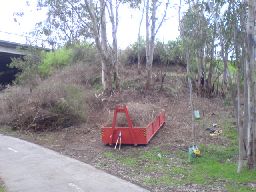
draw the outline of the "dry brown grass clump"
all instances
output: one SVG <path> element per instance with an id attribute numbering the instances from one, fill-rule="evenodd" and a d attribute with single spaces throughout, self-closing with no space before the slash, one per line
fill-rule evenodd
<path id="1" fill-rule="evenodd" d="M 133 126 L 139 127 L 143 127 L 147 125 L 154 120 L 154 119 L 162 110 L 162 109 L 153 104 L 147 103 L 142 103 L 128 102 L 130 103 L 126 103 L 130 117 L 133 123 Z M 115 126 L 122 127 L 127 127 L 128 125 L 125 114 L 119 114 L 117 118 L 117 125 Z M 114 111 L 109 111 L 107 117 L 108 115 L 106 126 L 112 126 L 112 122 L 114 114 Z"/>
<path id="2" fill-rule="evenodd" d="M 88 115 L 93 108 L 100 108 L 101 103 L 94 95 L 93 91 L 87 87 L 94 86 L 90 83 L 90 79 L 95 78 L 95 68 L 86 67 L 79 63 L 78 65 L 70 66 L 44 80 L 37 86 L 32 89 L 24 87 L 18 86 L 9 87 L 0 94 L 0 124 L 9 125 L 15 129 L 46 130 L 52 130 L 65 127 L 68 127 L 75 124 L 86 121 Z"/>
<path id="3" fill-rule="evenodd" d="M 75 64 L 70 66 L 68 66 L 63 69 L 59 71 L 56 71 L 54 75 L 48 78 L 48 81 L 52 81 L 57 82 L 55 81 L 60 81 L 67 84 L 77 84 L 86 87 L 94 86 L 94 84 L 99 83 L 100 83 L 101 67 L 95 64 L 96 65 L 91 65 L 85 64 L 80 62 L 80 63 Z"/>
<path id="4" fill-rule="evenodd" d="M 85 120 L 87 111 L 88 111 L 86 101 L 90 95 L 88 94 L 79 87 L 75 85 L 66 85 L 58 82 L 54 84 L 47 84 L 43 83 L 32 92 L 28 90 L 17 87 L 13 87 L 7 90 L 1 97 L 1 123 L 6 124 L 11 126 L 15 129 L 22 129 L 45 130 L 55 129 L 61 127 L 67 127 L 72 125 L 77 122 Z"/>

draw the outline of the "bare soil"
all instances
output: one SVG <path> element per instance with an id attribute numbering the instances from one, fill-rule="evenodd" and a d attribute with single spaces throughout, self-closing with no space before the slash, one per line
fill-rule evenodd
<path id="1" fill-rule="evenodd" d="M 19 137 L 57 151 L 61 153 L 100 168 L 110 173 L 154 191 L 222 191 L 224 188 L 215 188 L 215 189 L 194 185 L 173 188 L 169 188 L 165 186 L 146 185 L 142 179 L 149 175 L 139 170 L 134 170 L 130 167 L 123 166 L 111 158 L 106 157 L 105 153 L 110 152 L 135 155 L 153 148 L 158 147 L 167 151 L 178 150 L 185 150 L 193 143 L 192 134 L 192 117 L 185 77 L 182 71 L 179 73 L 168 73 L 165 83 L 163 91 L 154 90 L 148 91 L 134 87 L 127 88 L 109 97 L 102 98 L 103 108 L 94 110 L 88 117 L 87 123 L 72 127 L 67 128 L 52 132 L 10 132 L 8 128 L 2 130 L 2 132 Z M 116 152 L 113 147 L 103 145 L 101 141 L 101 127 L 103 126 L 105 117 L 102 117 L 107 110 L 115 108 L 115 104 L 133 102 L 153 104 L 165 110 L 166 111 L 167 121 L 166 123 L 153 138 L 147 146 L 122 146 L 121 151 Z M 195 109 L 199 110 L 203 120 L 195 122 L 196 138 L 197 143 L 206 145 L 216 143 L 224 146 L 228 144 L 228 140 L 222 136 L 212 137 L 205 129 L 216 122 L 221 130 L 221 123 L 230 115 L 231 107 L 224 107 L 222 98 L 203 98 L 197 97 L 194 93 L 193 100 Z M 153 177 L 157 177 L 157 175 L 150 175 Z"/>

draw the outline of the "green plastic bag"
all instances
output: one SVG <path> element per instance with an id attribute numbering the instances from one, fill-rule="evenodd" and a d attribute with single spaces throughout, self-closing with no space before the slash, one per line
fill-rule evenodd
<path id="1" fill-rule="evenodd" d="M 195 110 L 194 113 L 194 118 L 196 119 L 200 119 L 200 114 L 199 110 Z"/>

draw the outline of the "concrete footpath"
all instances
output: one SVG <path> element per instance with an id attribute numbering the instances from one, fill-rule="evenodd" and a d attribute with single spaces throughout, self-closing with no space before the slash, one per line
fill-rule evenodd
<path id="1" fill-rule="evenodd" d="M 0 176 L 6 184 L 7 192 L 146 192 L 147 190 L 121 179 L 97 169 L 89 165 L 71 158 L 62 155 L 53 151 L 31 143 L 16 138 L 0 135 Z"/>

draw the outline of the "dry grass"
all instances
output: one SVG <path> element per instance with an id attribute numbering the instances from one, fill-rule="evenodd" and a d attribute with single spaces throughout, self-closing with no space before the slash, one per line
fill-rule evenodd
<path id="1" fill-rule="evenodd" d="M 16 129 L 46 130 L 67 127 L 87 120 L 87 115 L 96 105 L 100 105 L 100 101 L 97 100 L 89 87 L 93 86 L 94 80 L 93 80 L 97 74 L 95 74 L 98 68 L 85 66 L 84 64 L 76 64 L 78 65 L 69 66 L 57 73 L 57 72 L 49 78 L 44 80 L 37 86 L 32 89 L 24 87 L 16 86 L 10 87 L 8 88 L 0 94 L 0 123 L 9 125 Z"/>
<path id="2" fill-rule="evenodd" d="M 66 84 L 77 84 L 85 87 L 92 86 L 96 83 L 95 81 L 99 78 L 101 73 L 101 69 L 99 65 L 95 64 L 96 65 L 89 65 L 82 63 L 77 63 L 77 64 L 65 67 L 64 69 L 54 72 L 56 73 L 47 80 L 51 82 L 60 81 Z"/>

